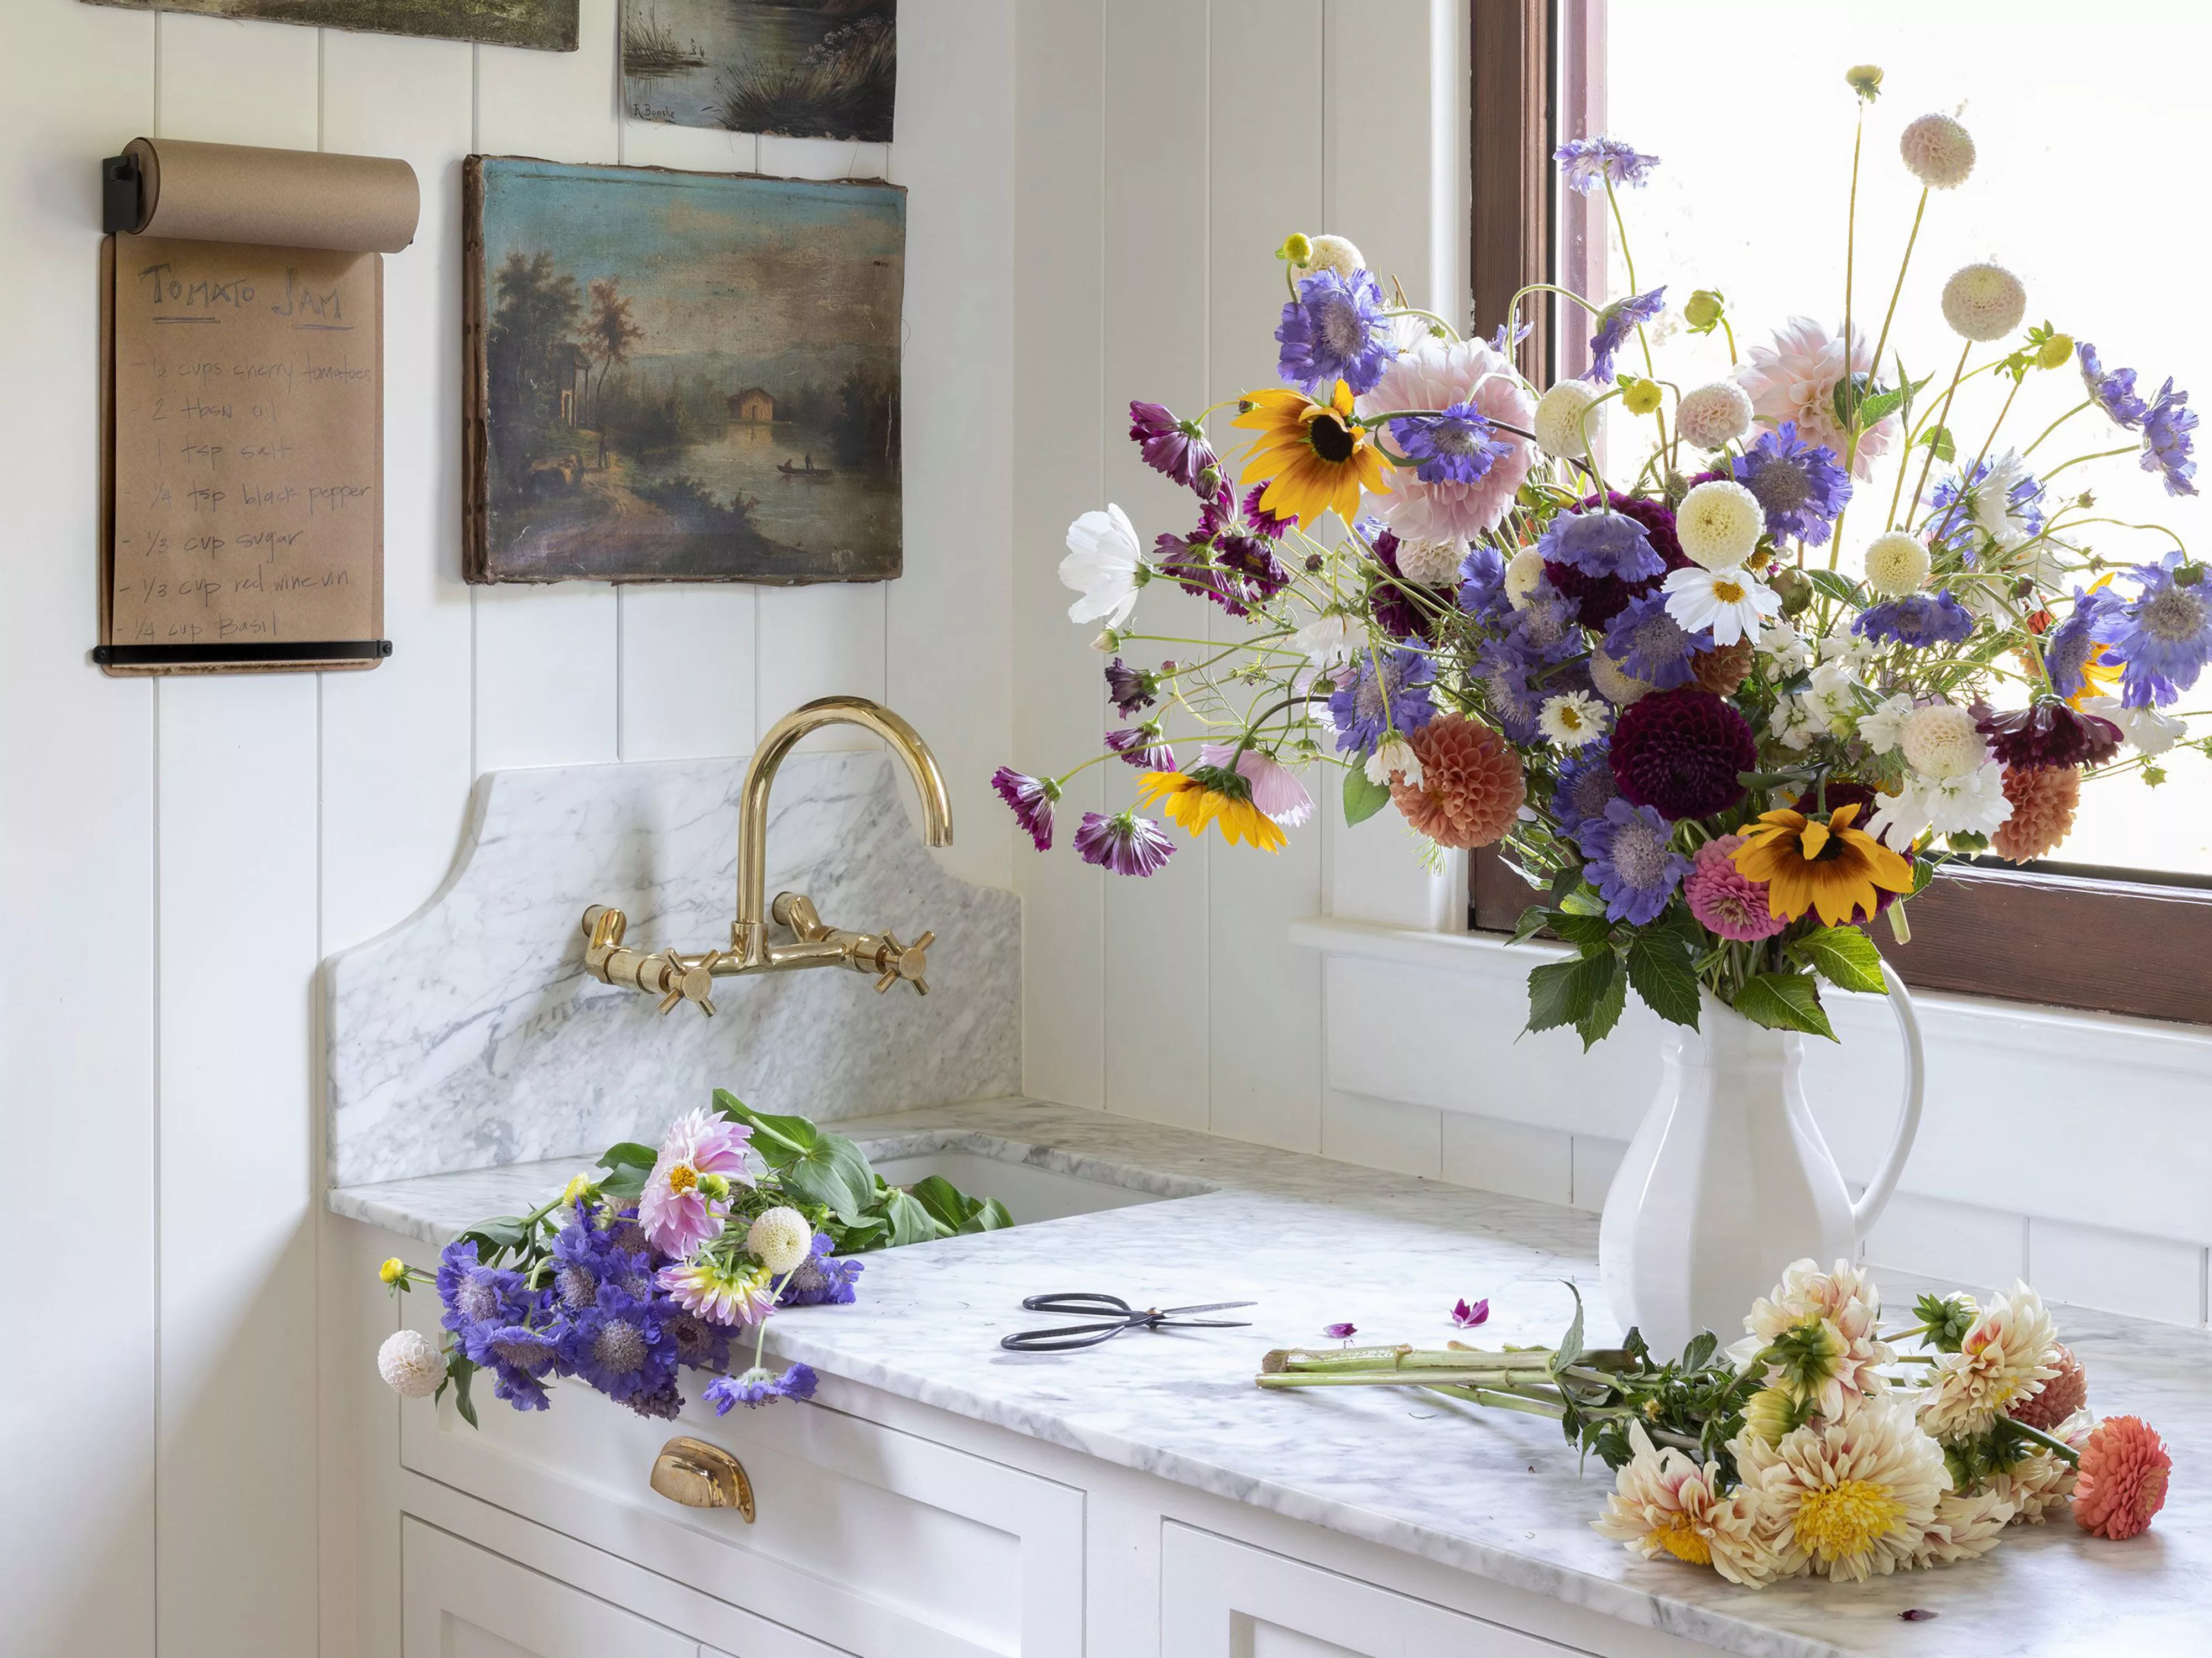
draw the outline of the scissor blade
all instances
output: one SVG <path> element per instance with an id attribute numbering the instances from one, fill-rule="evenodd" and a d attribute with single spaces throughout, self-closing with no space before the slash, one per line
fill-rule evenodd
<path id="1" fill-rule="evenodd" d="M 1162 1317 L 1176 1317 L 1182 1315 L 1233 1309 L 1255 1306 L 1259 1303 L 1252 1301 L 1238 1301 L 1163 1309 Z"/>

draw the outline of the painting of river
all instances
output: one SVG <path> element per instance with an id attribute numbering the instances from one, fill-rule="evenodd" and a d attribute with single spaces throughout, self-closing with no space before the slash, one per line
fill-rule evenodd
<path id="1" fill-rule="evenodd" d="M 747 132 L 882 142 L 892 139 L 896 74 L 896 0 L 624 0 L 623 16 L 623 99 L 632 118 Z"/>
<path id="2" fill-rule="evenodd" d="M 787 180 L 476 157 L 466 165 L 470 369 L 467 572 L 471 580 L 875 580 L 902 570 L 900 321 L 903 269 L 904 191 L 889 185 Z"/>

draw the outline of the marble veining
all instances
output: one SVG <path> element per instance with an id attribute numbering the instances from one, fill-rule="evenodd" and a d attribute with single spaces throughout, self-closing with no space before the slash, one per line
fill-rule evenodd
<path id="1" fill-rule="evenodd" d="M 828 1119 L 1012 1093 L 1019 1085 L 1020 919 L 1015 896 L 957 879 L 925 850 L 898 798 L 891 757 L 879 753 L 798 753 L 784 762 L 771 799 L 767 891 L 805 891 L 830 923 L 912 937 L 933 928 L 927 999 L 902 986 L 879 998 L 867 976 L 836 969 L 719 980 L 714 1019 L 687 1005 L 664 1019 L 649 998 L 598 983 L 583 971 L 580 915 L 593 902 L 623 908 L 633 944 L 699 950 L 726 943 L 734 908 L 740 758 L 496 771 L 479 780 L 455 869 L 424 908 L 403 925 L 323 964 L 330 1181 L 337 1187 L 594 1152 L 617 1139 L 654 1137 L 670 1117 L 720 1085 L 780 1109 Z"/>
<path id="2" fill-rule="evenodd" d="M 1322 1325 L 1349 1319 L 1366 1339 L 1444 1343 L 1456 1297 L 1491 1298 L 1485 1343 L 1554 1341 L 1571 1313 L 1569 1280 L 1583 1286 L 1593 1340 L 1617 1336 L 1596 1282 L 1596 1216 L 1059 1106 L 1012 1099 L 840 1124 L 877 1156 L 957 1145 L 1123 1184 L 1148 1180 L 1176 1199 L 870 1255 L 860 1304 L 784 1314 L 771 1327 L 770 1348 L 824 1372 L 1747 1657 L 2072 1658 L 2111 1653 L 2155 1658 L 2212 1650 L 2203 1618 L 2212 1561 L 2212 1344 L 2206 1333 L 2081 1309 L 2061 1309 L 2061 1329 L 2090 1369 L 2093 1408 L 2145 1415 L 2166 1437 L 2175 1457 L 2172 1497 L 2150 1533 L 2121 1545 L 2089 1539 L 2068 1521 L 2018 1529 L 1986 1560 L 1854 1587 L 1802 1581 L 1751 1594 L 1679 1563 L 1640 1563 L 1588 1529 L 1609 1478 L 1597 1463 L 1583 1473 L 1551 1424 L 1395 1389 L 1261 1393 L 1250 1380 L 1267 1347 L 1322 1343 Z M 1017 1355 L 999 1349 L 998 1336 L 1028 1322 L 1022 1296 L 1073 1287 L 1105 1289 L 1146 1305 L 1252 1298 L 1252 1329 L 1134 1334 L 1077 1355 Z M 540 1202 L 575 1169 L 573 1160 L 332 1192 L 331 1208 L 435 1244 L 471 1219 Z M 1895 1306 L 1927 1286 L 1893 1275 L 1883 1287 Z M 1932 1623 L 1899 1620 L 1911 1606 L 1936 1612 Z M 710 1437 L 714 1418 L 693 1404 L 689 1414 Z"/>

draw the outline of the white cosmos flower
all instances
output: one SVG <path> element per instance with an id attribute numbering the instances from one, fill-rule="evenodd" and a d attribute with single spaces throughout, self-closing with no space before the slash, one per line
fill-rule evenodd
<path id="1" fill-rule="evenodd" d="M 1080 624 L 1101 620 L 1109 629 L 1123 629 L 1133 610 L 1139 590 L 1151 574 L 1132 523 L 1118 505 L 1110 504 L 1103 512 L 1086 512 L 1071 525 L 1066 543 L 1070 551 L 1058 567 L 1061 583 L 1082 595 L 1069 608 L 1069 617 Z"/>
<path id="2" fill-rule="evenodd" d="M 1716 646 L 1727 647 L 1756 634 L 1765 620 L 1779 613 L 1780 598 L 1773 590 L 1740 568 L 1719 570 L 1694 568 L 1670 572 L 1663 585 L 1667 612 L 1686 633 L 1711 629 Z"/>
<path id="3" fill-rule="evenodd" d="M 1291 647 L 1304 655 L 1312 667 L 1324 672 L 1356 663 L 1362 647 L 1363 633 L 1343 614 L 1333 611 L 1318 616 L 1295 632 L 1290 641 Z"/>
<path id="4" fill-rule="evenodd" d="M 1418 786 L 1421 780 L 1422 772 L 1419 758 L 1410 744 L 1402 737 L 1390 736 L 1381 742 L 1364 763 L 1364 772 L 1370 782 L 1388 786 L 1393 773 L 1399 774 L 1401 781 Z"/>
<path id="5" fill-rule="evenodd" d="M 1970 492 L 1971 517 L 2000 549 L 2009 550 L 2026 542 L 2032 535 L 2027 510 L 2034 504 L 2033 495 L 2015 503 L 2013 491 L 2032 478 L 2026 463 L 2016 451 L 2009 449 L 1987 463 L 1987 474 Z"/>
<path id="6" fill-rule="evenodd" d="M 1585 693 L 1576 691 L 1553 696 L 1543 702 L 1538 722 L 1544 736 L 1560 748 L 1574 749 L 1585 746 L 1602 734 L 1607 717 L 1604 704 Z"/>
<path id="7" fill-rule="evenodd" d="M 1859 734 L 1874 753 L 1881 754 L 1897 748 L 1901 739 L 1905 720 L 1913 712 L 1914 705 L 1911 696 L 1899 694 L 1888 697 L 1874 710 L 1861 716 L 1858 722 Z"/>
<path id="8" fill-rule="evenodd" d="M 2166 753 L 2187 734 L 2186 720 L 2149 708 L 2132 708 L 2110 696 L 2096 696 L 2083 700 L 2082 711 L 2105 719 L 2118 726 L 2127 740 L 2146 756 Z"/>

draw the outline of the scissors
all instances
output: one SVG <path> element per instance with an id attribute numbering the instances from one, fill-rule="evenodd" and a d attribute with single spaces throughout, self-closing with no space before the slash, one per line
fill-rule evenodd
<path id="1" fill-rule="evenodd" d="M 1060 1292 L 1025 1297 L 1021 1304 L 1025 1310 L 1085 1315 L 1099 1321 L 1015 1333 L 1001 1338 L 1001 1348 L 1017 1351 L 1069 1351 L 1103 1343 L 1127 1329 L 1171 1327 L 1249 1327 L 1249 1321 L 1191 1318 L 1182 1316 L 1253 1306 L 1256 1303 L 1243 1301 L 1158 1309 L 1137 1309 L 1116 1296 L 1085 1292 Z"/>

